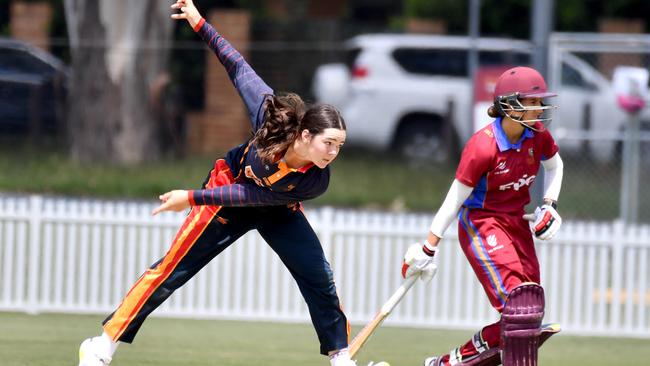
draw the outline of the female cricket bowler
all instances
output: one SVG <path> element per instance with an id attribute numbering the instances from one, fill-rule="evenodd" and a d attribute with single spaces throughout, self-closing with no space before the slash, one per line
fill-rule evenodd
<path id="1" fill-rule="evenodd" d="M 531 231 L 540 240 L 550 240 L 558 230 L 562 221 L 556 210 L 563 174 L 563 164 L 556 144 L 543 122 L 548 122 L 551 118 L 543 118 L 543 113 L 554 107 L 545 105 L 542 100 L 556 95 L 547 91 L 545 80 L 536 70 L 526 67 L 515 67 L 504 72 L 497 81 L 494 94 L 494 104 L 487 113 L 496 120 L 474 134 L 465 145 L 453 182 L 443 203 L 433 220 L 424 245 L 418 244 L 410 245 L 404 257 L 402 276 L 407 277 L 421 272 L 423 280 L 431 280 L 437 269 L 434 257 L 443 234 L 454 218 L 458 217 L 458 232 L 460 245 L 494 308 L 501 313 L 500 321 L 486 326 L 463 345 L 442 356 L 425 358 L 424 366 L 456 365 L 494 365 L 525 361 L 517 364 L 535 365 L 544 308 L 544 294 L 540 282 L 540 272 Z M 543 205 L 531 215 L 524 215 L 524 206 L 530 202 L 529 190 L 536 177 L 541 162 L 545 172 Z"/>
<path id="2" fill-rule="evenodd" d="M 300 202 L 322 195 L 328 187 L 330 171 L 328 166 L 337 156 L 346 136 L 345 122 L 336 109 L 328 105 L 306 106 L 297 95 L 276 96 L 233 46 L 204 20 L 191 0 L 179 0 L 170 7 L 181 12 L 172 15 L 172 19 L 185 19 L 214 52 L 227 71 L 231 80 L 243 99 L 249 113 L 254 135 L 250 140 L 230 150 L 225 157 L 216 161 L 201 190 L 173 190 L 160 196 L 162 203 L 152 212 L 191 210 L 164 257 L 155 263 L 138 279 L 117 308 L 103 323 L 103 335 L 85 340 L 79 348 L 80 366 L 108 365 L 119 343 L 131 343 L 148 315 L 211 260 L 249 230 L 256 229 L 281 259 L 294 278 L 309 308 L 311 319 L 320 342 L 320 353 L 329 355 L 332 366 L 355 366 L 348 353 L 349 324 L 340 304 L 331 269 L 316 235 L 302 212 Z"/>

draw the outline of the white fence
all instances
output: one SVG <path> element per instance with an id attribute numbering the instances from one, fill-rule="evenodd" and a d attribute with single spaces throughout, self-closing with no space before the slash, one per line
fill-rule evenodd
<path id="1" fill-rule="evenodd" d="M 0 310 L 31 312 L 109 313 L 121 300 L 124 293 L 144 269 L 164 254 L 183 218 L 182 214 L 164 214 L 154 218 L 149 215 L 154 203 L 119 202 L 33 197 L 0 197 Z M 617 223 L 565 222 L 556 241 L 537 244 L 548 303 L 546 321 L 560 321 L 567 334 L 650 337 L 650 226 L 626 227 Z M 398 285 L 401 256 L 409 244 L 423 237 L 432 215 L 380 213 L 322 208 L 307 212 L 334 269 L 339 292 L 350 320 L 356 323 L 366 323 Z M 211 263 L 156 311 L 155 315 L 186 317 L 309 322 L 307 310 L 292 279 L 276 256 L 256 233 L 249 233 Z M 417 284 L 386 322 L 395 325 L 474 329 L 497 318 L 457 244 L 455 230 L 450 229 L 442 245 L 438 275 L 429 285 Z"/>

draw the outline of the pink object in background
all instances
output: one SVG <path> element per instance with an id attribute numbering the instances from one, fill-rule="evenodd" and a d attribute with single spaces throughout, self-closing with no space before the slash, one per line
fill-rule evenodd
<path id="1" fill-rule="evenodd" d="M 617 98 L 617 102 L 622 109 L 628 113 L 636 113 L 645 107 L 645 101 L 642 97 L 633 95 L 619 95 Z"/>

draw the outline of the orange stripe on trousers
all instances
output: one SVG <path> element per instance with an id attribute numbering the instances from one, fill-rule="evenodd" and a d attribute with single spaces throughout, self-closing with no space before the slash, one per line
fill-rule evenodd
<path id="1" fill-rule="evenodd" d="M 172 245 L 162 261 L 153 269 L 148 269 L 134 285 L 125 297 L 122 303 L 115 312 L 111 319 L 104 326 L 104 330 L 114 341 L 118 340 L 149 298 L 155 291 L 171 274 L 207 227 L 220 208 L 215 206 L 199 206 L 192 209 L 192 213 L 185 221 L 178 233 Z"/>

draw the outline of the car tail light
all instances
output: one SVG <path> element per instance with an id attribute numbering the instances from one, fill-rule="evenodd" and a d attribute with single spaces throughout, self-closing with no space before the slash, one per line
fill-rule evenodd
<path id="1" fill-rule="evenodd" d="M 368 73 L 368 68 L 363 66 L 355 65 L 352 69 L 352 70 L 351 74 L 353 79 L 358 79 L 367 77 L 369 72 Z"/>

